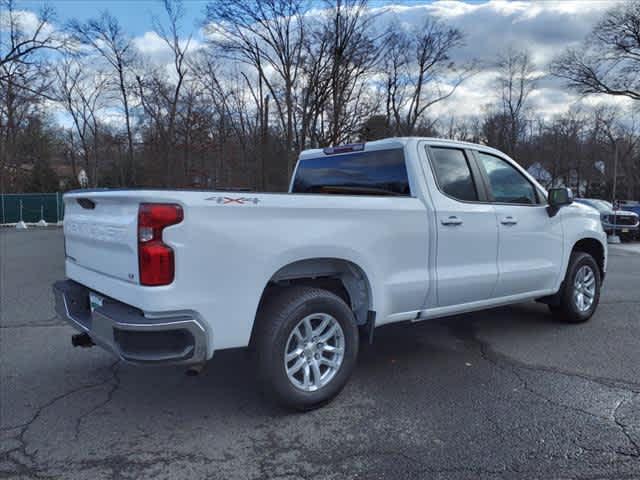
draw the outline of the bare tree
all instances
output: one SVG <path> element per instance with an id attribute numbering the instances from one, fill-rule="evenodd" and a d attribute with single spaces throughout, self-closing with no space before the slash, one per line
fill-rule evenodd
<path id="1" fill-rule="evenodd" d="M 294 93 L 301 69 L 304 37 L 304 17 L 306 0 L 215 0 L 206 6 L 206 19 L 212 43 L 229 57 L 240 61 L 253 68 L 260 82 L 264 84 L 274 102 L 279 122 L 284 134 L 284 144 L 287 155 L 287 162 L 289 174 L 293 169 L 296 154 L 293 150 L 294 134 L 294 118 L 295 112 Z"/>
<path id="2" fill-rule="evenodd" d="M 640 101 L 640 1 L 635 0 L 622 3 L 607 12 L 603 19 L 598 23 L 580 48 L 570 48 L 553 61 L 550 68 L 552 74 L 565 80 L 569 86 L 584 94 L 603 94 L 626 97 Z"/>
<path id="3" fill-rule="evenodd" d="M 328 35 L 323 25 L 308 25 L 303 44 L 303 61 L 301 69 L 301 80 L 296 93 L 296 145 L 299 150 L 312 146 L 319 146 L 322 138 L 318 128 L 319 122 L 324 110 L 332 95 L 331 88 L 333 61 L 332 46 L 334 42 L 330 35 Z"/>
<path id="4" fill-rule="evenodd" d="M 329 7 L 323 30 L 331 48 L 330 56 L 329 83 L 330 99 L 326 106 L 328 125 L 324 140 L 328 144 L 337 144 L 348 141 L 369 116 L 374 113 L 376 106 L 366 94 L 369 89 L 365 79 L 373 73 L 373 68 L 378 58 L 378 49 L 374 48 L 374 41 L 370 32 L 372 17 L 367 13 L 367 0 L 337 0 Z"/>
<path id="5" fill-rule="evenodd" d="M 45 97 L 50 98 L 49 93 L 51 81 L 44 66 L 39 64 L 5 63 L 0 68 L 2 75 L 0 79 L 0 172 L 4 172 L 5 168 L 17 161 L 17 140 L 20 132 L 26 125 L 30 118 L 41 115 L 42 104 Z"/>
<path id="6" fill-rule="evenodd" d="M 4 14 L 3 19 L 6 23 L 2 29 L 9 32 L 0 36 L 0 66 L 11 63 L 24 65 L 32 62 L 35 56 L 46 50 L 58 50 L 63 48 L 66 43 L 63 37 L 56 32 L 51 23 L 54 17 L 54 10 L 48 6 L 43 7 L 37 17 L 37 24 L 32 28 L 25 28 L 25 12 L 16 9 L 14 0 L 0 0 L 0 9 Z"/>
<path id="7" fill-rule="evenodd" d="M 228 82 L 225 76 L 225 71 L 210 51 L 199 51 L 190 64 L 194 74 L 194 81 L 199 84 L 210 107 L 210 115 L 216 126 L 215 132 L 212 132 L 212 137 L 216 139 L 216 159 L 214 167 L 214 186 L 218 187 L 222 174 L 222 162 L 225 141 L 229 128 L 241 143 L 246 139 L 244 133 L 235 121 L 229 94 L 229 85 L 233 82 Z"/>
<path id="8" fill-rule="evenodd" d="M 165 185 L 170 186 L 172 182 L 172 175 L 175 161 L 176 131 L 176 123 L 181 96 L 187 74 L 188 66 L 186 60 L 191 41 L 191 35 L 184 42 L 180 37 L 180 26 L 184 13 L 182 2 L 178 0 L 164 0 L 164 6 L 168 21 L 168 27 L 164 26 L 158 19 L 154 20 L 155 31 L 168 47 L 172 55 L 172 64 L 175 77 L 172 81 L 166 78 L 165 70 L 154 69 L 145 75 L 136 77 L 139 91 L 140 99 L 145 112 L 151 119 L 158 134 L 157 139 L 162 144 L 159 152 L 164 168 Z"/>
<path id="9" fill-rule="evenodd" d="M 70 48 L 56 32 L 50 8 L 37 15 L 18 9 L 12 0 L 0 0 L 2 29 L 0 33 L 0 188 L 15 191 L 55 188 L 58 182 L 50 167 L 71 182 L 81 167 L 89 173 L 92 185 L 111 186 L 130 185 L 285 190 L 298 150 L 360 139 L 364 141 L 396 135 L 435 135 L 488 143 L 513 155 L 546 185 L 568 185 L 580 194 L 611 198 L 614 193 L 640 199 L 640 118 L 629 109 L 577 108 L 553 117 L 535 111 L 533 93 L 539 76 L 527 51 L 508 51 L 486 69 L 496 76 L 496 101 L 477 116 L 433 115 L 434 105 L 446 101 L 475 70 L 475 65 L 454 62 L 456 48 L 464 43 L 462 32 L 432 18 L 415 30 L 400 24 L 385 30 L 376 29 L 376 9 L 369 9 L 366 0 L 207 0 L 207 44 L 202 48 L 182 32 L 183 8 L 179 1 L 164 0 L 165 17 L 153 23 L 164 50 L 161 65 L 141 50 L 113 16 L 105 12 L 86 22 L 71 21 L 63 33 Z M 640 91 L 639 0 L 617 6 L 606 14 L 581 50 L 567 52 L 556 73 L 581 93 L 601 93 L 637 99 Z M 63 108 L 72 127 L 61 129 L 51 111 L 51 99 Z M 124 112 L 121 123 L 108 121 L 113 111 Z"/>
<path id="10" fill-rule="evenodd" d="M 388 29 L 383 59 L 381 65 L 385 76 L 384 85 L 385 107 L 387 130 L 399 134 L 402 123 L 401 113 L 406 100 L 405 84 L 407 80 L 404 73 L 409 66 L 409 60 L 408 53 L 410 46 L 408 35 L 402 31 L 394 24 Z"/>
<path id="11" fill-rule="evenodd" d="M 215 59 L 210 51 L 200 51 L 191 65 L 194 73 L 194 79 L 200 86 L 207 102 L 211 108 L 211 115 L 218 124 L 217 139 L 217 157 L 220 163 L 216 164 L 216 184 L 220 181 L 223 169 L 222 160 L 230 135 L 239 147 L 242 154 L 239 163 L 245 167 L 250 160 L 255 162 L 254 183 L 257 189 L 265 188 L 264 158 L 267 153 L 265 142 L 268 126 L 267 116 L 268 112 L 268 96 L 263 99 L 260 82 L 256 86 L 251 83 L 246 74 L 235 69 L 224 68 Z"/>
<path id="12" fill-rule="evenodd" d="M 536 87 L 537 76 L 529 52 L 525 51 L 516 51 L 511 49 L 499 57 L 498 65 L 498 84 L 500 88 L 501 113 L 505 122 L 504 138 L 505 142 L 503 146 L 509 155 L 514 155 L 519 140 L 524 132 L 526 121 L 524 116 L 529 96 Z"/>
<path id="13" fill-rule="evenodd" d="M 40 114 L 42 102 L 48 95 L 51 80 L 47 72 L 48 67 L 44 52 L 62 49 L 65 43 L 62 37 L 58 35 L 51 24 L 53 17 L 53 10 L 47 6 L 37 14 L 35 26 L 28 26 L 26 12 L 17 10 L 13 0 L 0 0 L 0 18 L 3 24 L 0 29 L 0 190 L 5 191 L 5 171 L 16 168 L 18 137 L 28 119 Z"/>
<path id="14" fill-rule="evenodd" d="M 594 113 L 594 127 L 602 137 L 601 141 L 607 148 L 606 156 L 604 156 L 604 171 L 607 182 L 608 195 L 612 202 L 620 197 L 620 192 L 625 190 L 625 195 L 630 199 L 634 194 L 634 188 L 640 179 L 640 173 L 638 172 L 640 139 L 640 130 L 637 116 L 633 115 L 629 118 L 622 120 L 619 110 L 609 107 L 598 107 Z"/>
<path id="15" fill-rule="evenodd" d="M 385 42 L 386 46 L 383 67 L 386 94 L 385 107 L 389 121 L 393 123 L 393 128 L 396 134 L 411 135 L 430 107 L 448 98 L 455 92 L 459 85 L 473 73 L 473 65 L 457 67 L 450 57 L 452 51 L 463 44 L 463 35 L 458 29 L 449 27 L 435 20 L 427 19 L 421 27 L 408 32 L 402 30 L 396 25 L 390 26 Z"/>
<path id="16" fill-rule="evenodd" d="M 107 76 L 98 72 L 87 73 L 88 68 L 73 57 L 69 56 L 58 64 L 55 70 L 56 81 L 55 95 L 58 101 L 65 109 L 71 118 L 82 149 L 82 154 L 86 171 L 93 186 L 97 186 L 99 181 L 99 115 L 108 82 Z"/>
<path id="17" fill-rule="evenodd" d="M 578 109 L 572 109 L 565 114 L 559 115 L 548 122 L 541 118 L 536 118 L 536 124 L 539 131 L 537 137 L 532 141 L 536 143 L 534 150 L 534 157 L 522 163 L 530 164 L 535 170 L 539 169 L 545 172 L 546 178 L 540 178 L 541 182 L 550 188 L 557 185 L 565 185 L 574 188 L 576 195 L 580 195 L 586 191 L 585 183 L 590 173 L 586 171 L 586 162 L 583 162 L 583 153 L 586 143 L 586 134 L 584 117 Z M 532 142 L 523 141 L 522 150 Z M 525 152 L 521 152 L 519 156 L 521 162 Z"/>
<path id="18" fill-rule="evenodd" d="M 479 116 L 475 115 L 461 118 L 451 115 L 445 125 L 446 138 L 463 141 L 478 143 L 480 142 L 481 132 L 481 120 Z"/>
<path id="19" fill-rule="evenodd" d="M 76 40 L 89 46 L 103 58 L 116 73 L 115 87 L 118 91 L 124 114 L 127 139 L 127 152 L 130 175 L 129 182 L 135 185 L 136 171 L 134 153 L 130 106 L 130 98 L 132 91 L 128 77 L 129 72 L 135 62 L 136 56 L 129 36 L 124 32 L 116 18 L 107 12 L 103 12 L 99 18 L 91 19 L 84 23 L 74 20 L 69 23 L 69 29 Z"/>

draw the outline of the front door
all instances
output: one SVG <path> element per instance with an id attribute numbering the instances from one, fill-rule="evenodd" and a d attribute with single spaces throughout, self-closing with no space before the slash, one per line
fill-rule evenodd
<path id="1" fill-rule="evenodd" d="M 505 159 L 483 152 L 475 152 L 480 167 L 488 184 L 489 194 L 494 205 L 498 226 L 498 267 L 499 277 L 494 296 L 498 297 L 550 290 L 556 285 L 558 274 L 561 269 L 563 242 L 563 231 L 559 216 L 550 217 L 542 194 L 518 169 Z"/>

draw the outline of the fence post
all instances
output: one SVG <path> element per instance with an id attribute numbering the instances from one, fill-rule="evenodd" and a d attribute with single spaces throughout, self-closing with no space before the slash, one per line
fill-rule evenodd
<path id="1" fill-rule="evenodd" d="M 2 224 L 6 223 L 5 216 L 5 203 L 4 192 L 0 192 L 1 203 L 2 219 Z"/>
<path id="2" fill-rule="evenodd" d="M 36 225 L 44 227 L 48 226 L 48 225 L 44 218 L 44 204 L 41 203 L 41 218 Z"/>
<path id="3" fill-rule="evenodd" d="M 58 224 L 60 220 L 60 218 L 59 212 L 60 214 L 59 205 L 59 192 L 56 192 L 56 224 Z"/>
<path id="4" fill-rule="evenodd" d="M 16 229 L 23 230 L 28 228 L 26 224 L 23 220 L 23 203 L 21 199 L 19 204 L 20 206 L 19 210 L 20 214 L 20 219 L 18 223 L 16 225 Z"/>

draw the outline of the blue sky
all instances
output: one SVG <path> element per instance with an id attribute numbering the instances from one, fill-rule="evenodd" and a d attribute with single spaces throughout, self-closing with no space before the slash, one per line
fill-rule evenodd
<path id="1" fill-rule="evenodd" d="M 48 2 L 36 0 L 25 0 L 16 2 L 21 7 L 32 10 L 37 10 L 47 3 L 54 7 L 59 22 L 64 23 L 73 18 L 84 20 L 97 16 L 100 12 L 107 10 L 119 19 L 125 30 L 136 36 L 152 29 L 152 19 L 154 15 L 163 19 L 163 8 L 160 0 L 52 0 Z M 208 0 L 184 0 L 185 15 L 183 28 L 188 32 L 197 30 L 204 16 L 204 11 Z M 392 2 L 381 0 L 368 2 L 370 6 L 375 7 L 391 4 L 414 5 L 432 3 L 428 0 L 396 0 Z M 483 0 L 473 0 L 465 3 L 481 3 Z M 324 2 L 317 2 L 320 6 Z"/>
<path id="2" fill-rule="evenodd" d="M 111 0 L 107 1 L 91 0 L 55 0 L 47 3 L 55 9 L 57 19 L 61 24 L 73 18 L 80 20 L 85 20 L 98 15 L 105 9 L 118 18 L 125 30 L 136 36 L 152 29 L 152 19 L 154 15 L 163 20 L 163 8 L 161 2 L 157 0 Z M 207 2 L 203 0 L 188 0 L 184 2 L 185 11 L 184 26 L 185 31 L 196 30 L 204 15 L 204 9 Z M 18 2 L 19 6 L 34 10 L 38 10 L 45 2 L 29 0 Z"/>

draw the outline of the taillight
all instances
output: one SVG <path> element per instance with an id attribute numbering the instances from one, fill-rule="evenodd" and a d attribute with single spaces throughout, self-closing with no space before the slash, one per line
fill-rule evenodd
<path id="1" fill-rule="evenodd" d="M 173 250 L 162 241 L 162 232 L 165 227 L 179 223 L 183 220 L 183 212 L 181 206 L 174 204 L 164 204 L 144 203 L 139 206 L 138 219 L 138 251 L 140 284 L 148 286 L 168 285 L 173 281 L 175 268 Z"/>

